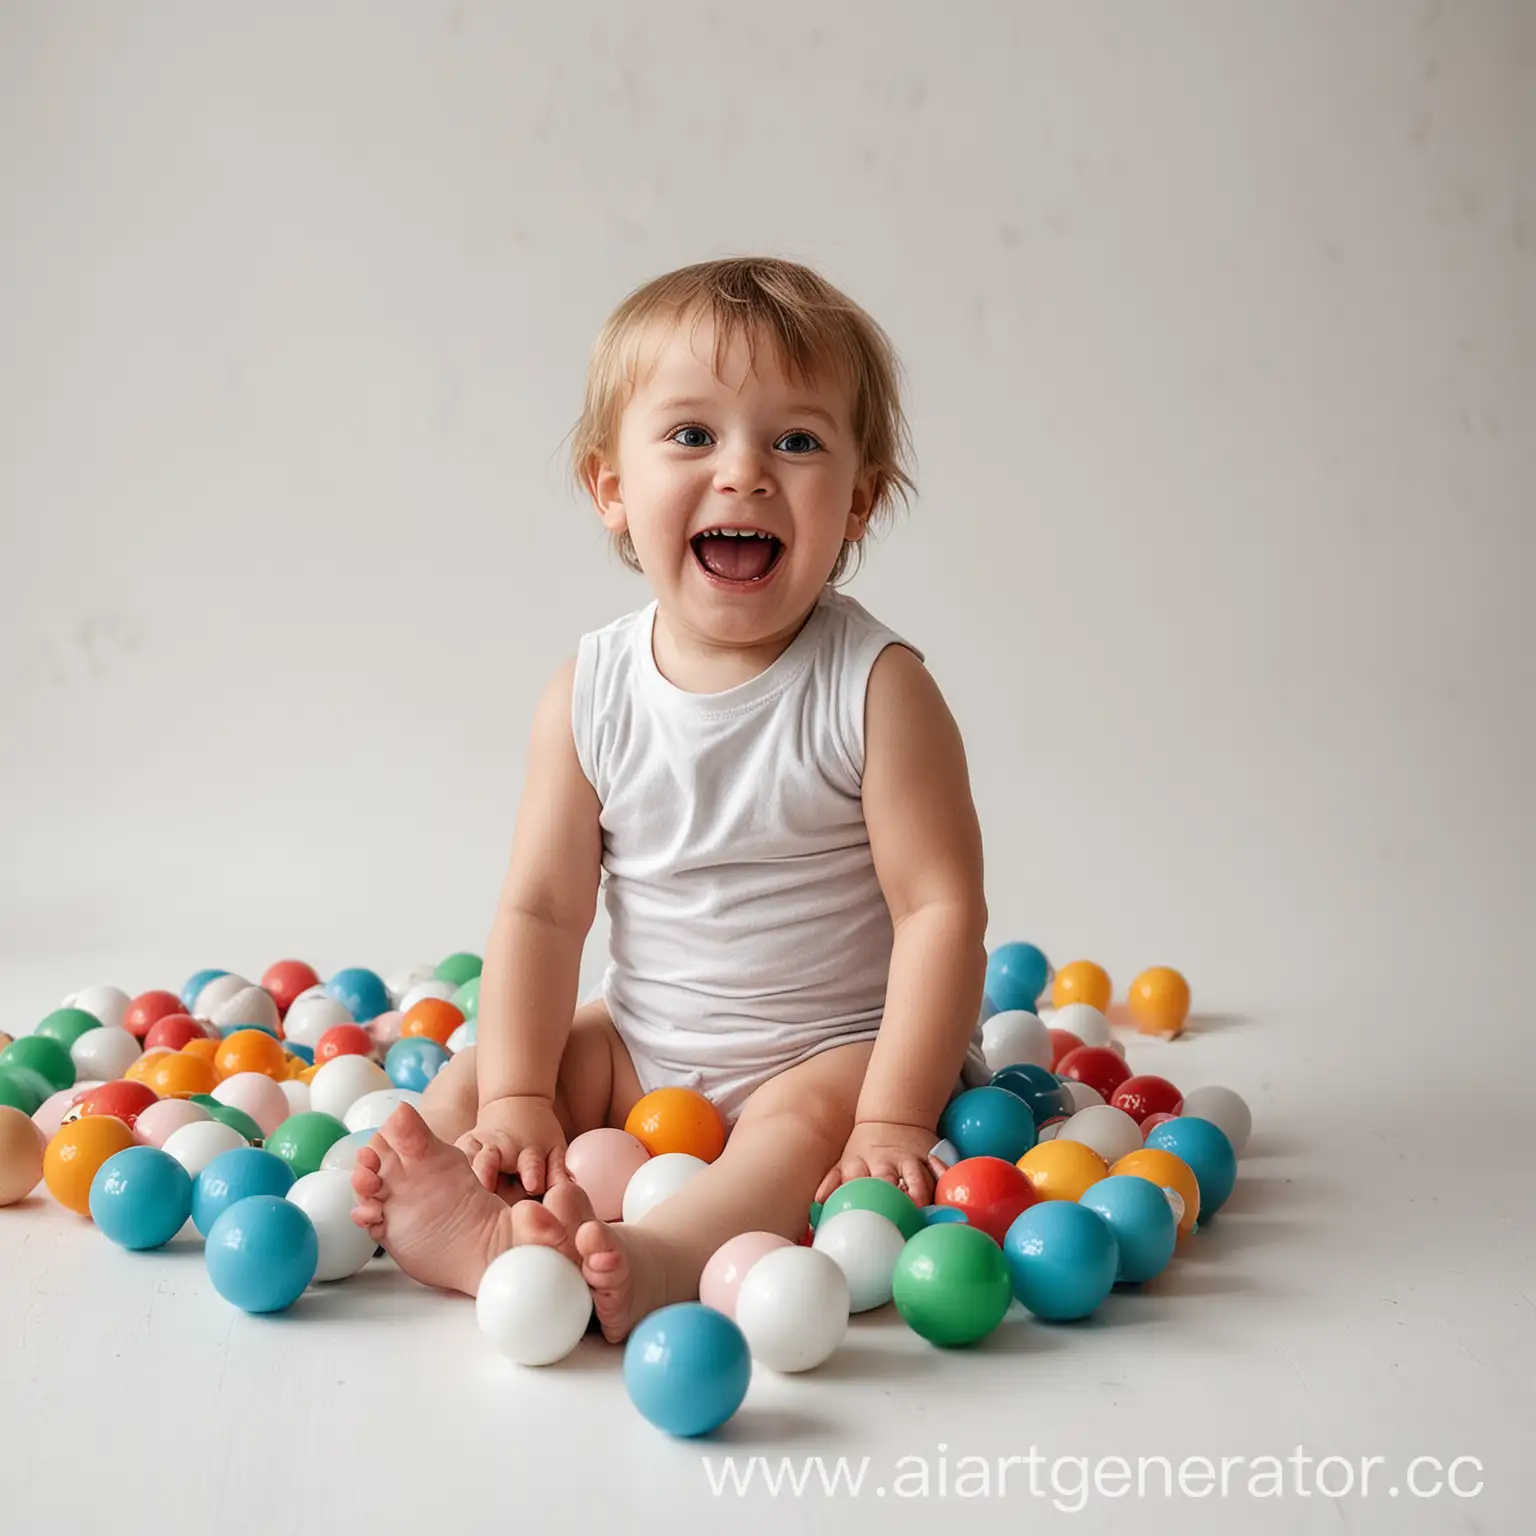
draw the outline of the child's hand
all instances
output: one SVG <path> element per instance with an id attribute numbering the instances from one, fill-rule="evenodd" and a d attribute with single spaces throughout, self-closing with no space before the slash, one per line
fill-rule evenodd
<path id="1" fill-rule="evenodd" d="M 482 1106 L 475 1127 L 455 1144 L 470 1160 L 475 1174 L 487 1190 L 495 1193 L 500 1175 L 519 1179 L 529 1195 L 539 1197 L 554 1185 L 569 1179 L 564 1163 L 566 1140 L 550 1101 L 533 1095 L 495 1099 Z"/>
<path id="2" fill-rule="evenodd" d="M 873 1176 L 892 1182 L 902 1189 L 920 1206 L 930 1203 L 935 1179 L 941 1168 L 929 1161 L 928 1154 L 938 1139 L 934 1130 L 925 1127 L 881 1122 L 864 1122 L 855 1126 L 838 1165 L 827 1173 L 814 1198 L 819 1202 L 823 1201 L 842 1183 L 856 1178 Z"/>

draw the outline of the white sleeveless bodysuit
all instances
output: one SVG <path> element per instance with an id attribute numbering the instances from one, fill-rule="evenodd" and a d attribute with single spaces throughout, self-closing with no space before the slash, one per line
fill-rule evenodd
<path id="1" fill-rule="evenodd" d="M 693 694 L 675 687 L 657 669 L 651 646 L 656 603 L 581 638 L 573 686 L 572 729 L 578 761 L 601 801 L 603 888 L 610 924 L 610 962 L 599 991 L 646 1090 L 677 1084 L 705 1093 L 731 1122 L 759 1083 L 831 1046 L 875 1039 L 883 1009 L 894 930 L 872 860 L 861 801 L 866 683 L 885 646 L 906 643 L 845 594 L 827 588 L 791 645 L 763 673 L 723 693 Z M 974 1041 L 966 1077 L 985 1070 Z"/>

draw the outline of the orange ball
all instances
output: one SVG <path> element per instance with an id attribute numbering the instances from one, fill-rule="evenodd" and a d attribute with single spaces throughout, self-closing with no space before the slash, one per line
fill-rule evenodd
<path id="1" fill-rule="evenodd" d="M 214 1063 L 182 1052 L 170 1052 L 151 1067 L 145 1080 L 152 1089 L 163 1098 L 188 1098 L 195 1094 L 211 1094 L 220 1079 Z"/>
<path id="2" fill-rule="evenodd" d="M 1112 983 L 1106 971 L 1094 962 L 1081 960 L 1068 963 L 1057 972 L 1052 985 L 1051 1000 L 1054 1007 L 1060 1009 L 1072 1003 L 1085 1003 L 1102 1013 L 1107 1012 L 1112 998 Z"/>
<path id="3" fill-rule="evenodd" d="M 222 1042 L 211 1038 L 194 1039 L 187 1042 L 180 1050 L 185 1054 L 195 1056 L 207 1061 L 216 1063 L 216 1054 Z"/>
<path id="4" fill-rule="evenodd" d="M 1168 967 L 1154 967 L 1139 974 L 1130 987 L 1129 1010 L 1142 1033 L 1175 1036 L 1181 1033 L 1189 1013 L 1191 1000 L 1189 985 L 1180 973 Z"/>
<path id="5" fill-rule="evenodd" d="M 1173 1188 L 1184 1202 L 1184 1213 L 1178 1223 L 1179 1236 L 1187 1236 L 1195 1230 L 1199 1214 L 1200 1194 L 1198 1180 L 1188 1164 L 1171 1152 L 1155 1148 L 1145 1148 L 1126 1154 L 1110 1168 L 1111 1175 L 1130 1175 L 1144 1178 L 1162 1188 Z"/>
<path id="6" fill-rule="evenodd" d="M 1018 1160 L 1017 1165 L 1033 1185 L 1037 1198 L 1044 1200 L 1078 1201 L 1087 1190 L 1108 1175 L 1108 1164 L 1093 1149 L 1080 1142 L 1055 1139 L 1038 1144 Z"/>
<path id="7" fill-rule="evenodd" d="M 311 1077 L 320 1064 L 314 1064 L 306 1063 L 303 1058 L 292 1054 L 285 1054 L 284 1063 L 284 1080 L 303 1080 L 307 1082 L 309 1078 L 303 1078 L 303 1074 L 307 1071 L 311 1071 Z"/>
<path id="8" fill-rule="evenodd" d="M 173 1053 L 167 1048 L 156 1048 L 145 1052 L 135 1059 L 123 1075 L 126 1080 L 147 1083 L 149 1076 L 159 1061 Z"/>
<path id="9" fill-rule="evenodd" d="M 87 1116 L 63 1126 L 49 1143 L 43 1159 L 43 1177 L 49 1191 L 59 1203 L 81 1215 L 89 1217 L 89 1193 L 96 1173 L 109 1158 L 135 1145 L 134 1133 L 124 1122 L 112 1116 Z"/>
<path id="10" fill-rule="evenodd" d="M 286 1053 L 280 1041 L 260 1030 L 239 1030 L 224 1038 L 217 1046 L 213 1062 L 221 1079 L 248 1072 L 266 1076 L 280 1082 L 286 1075 L 284 1060 Z"/>
<path id="11" fill-rule="evenodd" d="M 641 1142 L 652 1156 L 673 1152 L 688 1153 L 710 1163 L 723 1152 L 726 1136 L 723 1119 L 711 1101 L 695 1091 L 680 1087 L 663 1087 L 643 1096 L 630 1111 L 623 1129 Z"/>
<path id="12" fill-rule="evenodd" d="M 425 1037 L 446 1048 L 448 1040 L 465 1021 L 465 1013 L 452 1003 L 439 998 L 424 998 L 419 1001 L 403 1016 L 400 1029 L 400 1038 Z"/>

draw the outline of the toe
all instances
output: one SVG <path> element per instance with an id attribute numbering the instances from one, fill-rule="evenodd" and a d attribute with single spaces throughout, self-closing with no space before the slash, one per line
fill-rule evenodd
<path id="1" fill-rule="evenodd" d="M 436 1139 L 419 1114 L 410 1104 L 401 1103 L 391 1114 L 382 1128 L 380 1139 L 384 1139 L 404 1161 L 421 1160 L 430 1153 Z"/>
<path id="2" fill-rule="evenodd" d="M 595 1211 L 588 1195 L 575 1183 L 568 1180 L 552 1187 L 543 1200 L 544 1209 L 557 1218 L 569 1233 L 574 1235 L 582 1225 L 595 1221 Z"/>
<path id="3" fill-rule="evenodd" d="M 358 1165 L 354 1170 L 352 1180 L 352 1189 L 360 1201 L 370 1199 L 375 1196 L 382 1190 L 384 1182 L 379 1171 Z"/>
<path id="4" fill-rule="evenodd" d="M 352 1217 L 354 1224 L 371 1232 L 376 1228 L 381 1228 L 383 1220 L 383 1207 L 376 1201 L 362 1201 L 353 1208 Z"/>

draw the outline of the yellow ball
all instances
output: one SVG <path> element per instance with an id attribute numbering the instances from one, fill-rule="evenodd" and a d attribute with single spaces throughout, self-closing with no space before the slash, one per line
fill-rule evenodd
<path id="1" fill-rule="evenodd" d="M 1142 972 L 1131 985 L 1129 996 L 1129 1010 L 1142 1033 L 1174 1036 L 1181 1032 L 1189 1013 L 1191 1000 L 1189 984 L 1180 973 L 1168 967 L 1155 967 Z"/>
<path id="2" fill-rule="evenodd" d="M 1051 1000 L 1054 1007 L 1060 1009 L 1072 1003 L 1085 1003 L 1102 1013 L 1107 1012 L 1112 998 L 1112 985 L 1110 977 L 1104 969 L 1090 960 L 1072 961 L 1058 970 L 1052 985 Z"/>
<path id="3" fill-rule="evenodd" d="M 1198 1180 L 1188 1164 L 1174 1154 L 1162 1149 L 1144 1148 L 1127 1154 L 1116 1161 L 1109 1171 L 1111 1175 L 1130 1175 L 1144 1178 L 1162 1188 L 1172 1188 L 1179 1194 L 1184 1206 L 1184 1212 L 1178 1223 L 1179 1236 L 1187 1236 L 1194 1231 L 1198 1219 L 1200 1198 Z"/>
<path id="4" fill-rule="evenodd" d="M 1017 1161 L 1017 1165 L 1030 1181 L 1039 1200 L 1077 1201 L 1091 1187 L 1109 1174 L 1106 1160 L 1084 1143 L 1056 1139 L 1038 1144 Z"/>

